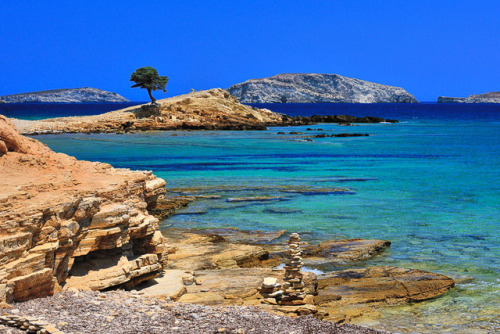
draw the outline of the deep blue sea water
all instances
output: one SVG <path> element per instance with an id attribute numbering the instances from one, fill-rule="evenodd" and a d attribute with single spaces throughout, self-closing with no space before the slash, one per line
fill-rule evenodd
<path id="1" fill-rule="evenodd" d="M 61 117 L 73 116 L 96 115 L 111 111 L 120 109 L 139 104 L 143 104 L 145 102 L 126 102 L 124 103 L 10 103 L 0 104 L 0 113 L 8 117 L 13 118 L 32 120 Z"/>
<path id="2" fill-rule="evenodd" d="M 207 228 L 212 227 L 236 227 L 243 229 L 280 230 L 301 233 L 302 238 L 314 242 L 335 238 L 375 238 L 392 240 L 391 250 L 358 265 L 393 265 L 429 270 L 457 278 L 457 287 L 442 297 L 415 305 L 386 308 L 382 311 L 384 318 L 364 324 L 394 331 L 419 333 L 423 332 L 488 333 L 499 329 L 500 271 L 500 105 L 425 104 L 286 104 L 257 106 L 292 115 L 335 114 L 367 115 L 398 119 L 399 124 L 364 124 L 350 127 L 327 124 L 287 128 L 272 128 L 267 131 L 177 131 L 128 134 L 72 134 L 36 136 L 55 151 L 67 153 L 80 159 L 107 162 L 114 166 L 153 171 L 167 180 L 167 187 L 173 191 L 222 195 L 222 199 L 206 199 L 197 201 L 179 214 L 163 222 L 163 227 Z M 312 142 L 303 141 L 305 135 L 341 133 L 369 133 L 370 137 L 334 138 L 314 138 Z M 283 197 L 281 201 L 240 203 L 228 202 L 228 197 L 273 196 Z M 315 192 L 338 187 L 347 188 L 348 192 L 340 194 Z M 308 194 L 289 193 L 290 188 L 312 188 Z M 278 134 L 280 132 L 300 131 L 304 135 Z M 322 266 L 322 270 L 339 269 L 334 266 Z"/>

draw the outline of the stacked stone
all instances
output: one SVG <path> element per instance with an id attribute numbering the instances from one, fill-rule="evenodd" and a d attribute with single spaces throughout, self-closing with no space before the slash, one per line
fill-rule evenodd
<path id="1" fill-rule="evenodd" d="M 283 291 L 279 289 L 281 288 L 281 284 L 277 283 L 277 278 L 271 277 L 266 277 L 263 282 L 262 286 L 258 290 L 261 295 L 265 298 L 272 298 L 279 299 L 283 293 Z"/>
<path id="2" fill-rule="evenodd" d="M 300 236 L 296 233 L 292 233 L 288 242 L 288 251 L 287 253 L 289 257 L 285 265 L 285 271 L 284 282 L 282 286 L 283 290 L 283 295 L 279 303 L 283 305 L 305 305 L 304 301 L 306 294 L 304 291 L 303 275 L 301 269 L 303 264 L 301 255 L 302 253 L 300 245 Z"/>

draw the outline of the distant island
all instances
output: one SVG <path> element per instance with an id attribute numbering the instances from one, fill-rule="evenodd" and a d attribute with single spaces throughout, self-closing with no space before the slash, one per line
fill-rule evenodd
<path id="1" fill-rule="evenodd" d="M 129 102 L 129 100 L 116 93 L 106 91 L 95 88 L 83 87 L 84 88 L 64 89 L 59 89 L 33 92 L 10 95 L 0 96 L 0 100 L 1 100 L 7 103 L 106 103 Z"/>
<path id="2" fill-rule="evenodd" d="M 414 103 L 418 102 L 415 97 L 402 88 L 374 83 L 358 79 L 345 77 L 335 74 L 297 73 L 299 74 L 279 74 L 265 79 L 252 79 L 232 86 L 227 89 L 231 94 L 239 99 L 243 103 Z"/>
<path id="3" fill-rule="evenodd" d="M 466 97 L 451 97 L 439 96 L 437 102 L 440 103 L 500 103 L 500 91 L 495 92 L 490 92 L 482 94 L 472 95 Z"/>

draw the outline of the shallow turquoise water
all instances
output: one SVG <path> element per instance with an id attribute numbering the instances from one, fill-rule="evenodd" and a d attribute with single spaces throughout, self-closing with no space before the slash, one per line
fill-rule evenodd
<path id="1" fill-rule="evenodd" d="M 407 119 L 399 124 L 371 124 L 349 127 L 323 124 L 311 127 L 322 131 L 306 131 L 306 127 L 273 128 L 268 131 L 220 132 L 156 132 L 124 135 L 104 134 L 90 135 L 72 134 L 35 137 L 54 149 L 83 159 L 108 162 L 117 167 L 153 170 L 155 174 L 167 180 L 167 188 L 202 188 L 201 193 L 222 195 L 221 199 L 199 200 L 177 215 L 164 222 L 164 226 L 172 225 L 191 228 L 224 227 L 267 230 L 285 229 L 291 232 L 299 232 L 305 240 L 317 241 L 334 238 L 375 238 L 392 240 L 391 250 L 361 265 L 387 264 L 435 271 L 457 278 L 470 277 L 444 297 L 409 307 L 390 308 L 383 311 L 385 317 L 369 325 L 396 331 L 425 332 L 487 332 L 499 327 L 498 316 L 500 257 L 499 225 L 500 219 L 500 122 L 497 116 L 480 119 Z M 340 194 L 303 194 L 284 192 L 288 187 L 349 188 L 348 192 Z M 301 138 L 306 135 L 341 132 L 369 133 L 370 137 L 348 138 L 314 138 L 312 143 Z M 240 203 L 228 202 L 228 197 L 273 196 L 282 197 L 281 201 Z M 304 135 L 279 135 L 277 131 L 303 131 Z"/>

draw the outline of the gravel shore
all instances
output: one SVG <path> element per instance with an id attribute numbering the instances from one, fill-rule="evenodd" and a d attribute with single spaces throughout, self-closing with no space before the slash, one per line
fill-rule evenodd
<path id="1" fill-rule="evenodd" d="M 167 333 L 240 333 L 292 333 L 296 334 L 307 333 L 315 334 L 324 333 L 387 333 L 352 325 L 337 325 L 333 323 L 319 320 L 310 316 L 295 318 L 280 316 L 265 312 L 256 308 L 231 306 L 232 307 L 211 307 L 171 302 L 154 298 L 146 298 L 136 294 L 123 291 L 99 292 L 77 291 L 64 291 L 56 295 L 14 304 L 12 309 L 3 311 L 24 316 L 30 316 L 53 323 L 60 330 L 67 334 L 74 333 L 84 334 L 91 333 L 122 334 L 142 333 L 146 334 Z M 12 333 L 22 332 L 13 329 Z"/>

